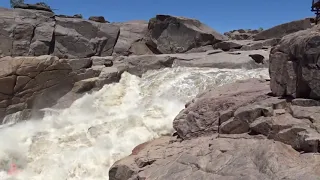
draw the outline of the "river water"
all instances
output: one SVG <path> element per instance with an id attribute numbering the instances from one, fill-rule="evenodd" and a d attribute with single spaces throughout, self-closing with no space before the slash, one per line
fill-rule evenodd
<path id="1" fill-rule="evenodd" d="M 11 125 L 3 125 L 0 129 L 0 180 L 108 180 L 108 171 L 114 162 L 130 154 L 134 147 L 142 143 L 164 135 L 173 133 L 172 122 L 175 116 L 184 108 L 184 104 L 204 90 L 242 79 L 253 78 L 268 78 L 268 69 L 255 69 L 251 70 L 239 69 L 230 70 L 226 69 L 184 68 L 178 67 L 146 72 L 141 78 L 123 72 L 120 82 L 104 86 L 100 91 L 88 94 L 74 102 L 70 108 L 63 110 L 46 109 L 45 117 L 41 119 L 36 119 Z M 16 170 L 12 171 L 12 165 L 16 165 Z"/>

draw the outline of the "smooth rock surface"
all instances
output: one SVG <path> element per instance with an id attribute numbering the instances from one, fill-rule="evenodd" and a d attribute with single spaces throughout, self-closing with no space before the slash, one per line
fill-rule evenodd
<path id="1" fill-rule="evenodd" d="M 299 20 L 290 22 L 275 26 L 269 29 L 263 31 L 259 33 L 254 36 L 254 40 L 263 40 L 268 39 L 281 38 L 286 35 L 302 30 L 305 30 L 312 27 L 312 25 L 310 19 L 306 18 L 306 19 Z"/>
<path id="2" fill-rule="evenodd" d="M 181 53 L 186 52 L 194 48 L 208 45 L 212 45 L 219 42 L 229 39 L 228 38 L 220 34 L 206 25 L 197 20 L 182 17 L 178 17 L 167 15 L 158 15 L 154 18 L 150 19 L 148 26 L 149 32 L 148 40 L 148 45 L 156 49 L 160 52 L 164 54 Z"/>
<path id="3" fill-rule="evenodd" d="M 317 180 L 320 175 L 320 156 L 316 154 L 301 154 L 293 149 L 289 146 L 279 142 L 275 142 L 265 139 L 260 136 L 234 135 L 225 135 L 217 138 L 216 136 L 199 138 L 180 142 L 168 137 L 164 137 L 145 144 L 138 150 L 134 154 L 115 163 L 109 172 L 109 180 L 131 180 L 135 179 L 164 180 L 172 179 L 199 180 L 264 180 L 283 179 L 298 180 L 302 179 Z"/>
<path id="4" fill-rule="evenodd" d="M 144 38 L 148 31 L 148 22 L 144 21 L 128 21 L 130 22 L 118 23 L 113 23 L 114 25 L 119 27 L 120 29 L 120 34 L 117 42 L 114 48 L 114 53 L 122 55 L 128 55 L 132 54 L 137 55 L 149 54 L 153 54 L 153 53 L 146 44 L 144 40 Z"/>

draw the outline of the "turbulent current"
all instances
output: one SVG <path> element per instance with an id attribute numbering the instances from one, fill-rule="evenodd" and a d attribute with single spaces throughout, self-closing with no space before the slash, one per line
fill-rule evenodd
<path id="1" fill-rule="evenodd" d="M 173 133 L 172 120 L 184 108 L 184 104 L 202 91 L 241 79 L 254 78 L 268 78 L 268 69 L 260 69 L 247 70 L 241 69 L 229 70 L 225 69 L 183 68 L 178 67 L 146 72 L 141 78 L 123 72 L 120 82 L 104 86 L 100 91 L 88 94 L 74 102 L 70 108 L 63 110 L 46 109 L 44 119 L 32 120 L 10 125 L 3 125 L 0 129 L 0 180 L 108 180 L 108 171 L 114 162 L 131 154 L 131 150 L 137 145 L 161 136 Z"/>

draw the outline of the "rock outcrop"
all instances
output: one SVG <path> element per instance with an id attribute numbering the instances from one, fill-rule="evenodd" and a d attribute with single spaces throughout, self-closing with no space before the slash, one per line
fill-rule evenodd
<path id="1" fill-rule="evenodd" d="M 186 105 L 186 108 L 179 113 L 176 117 L 173 122 L 173 126 L 176 131 L 181 138 L 185 139 L 189 139 L 193 137 L 197 137 L 205 135 L 209 135 L 217 132 L 222 117 L 223 121 L 225 121 L 232 117 L 235 111 L 239 108 L 250 104 L 256 101 L 267 99 L 268 97 L 266 94 L 270 91 L 268 82 L 263 81 L 256 79 L 258 80 L 244 81 L 239 83 L 226 85 L 212 90 L 207 93 L 201 94 L 196 97 L 196 98 Z"/>
<path id="2" fill-rule="evenodd" d="M 228 39 L 228 38 L 220 34 L 206 25 L 195 19 L 190 19 L 182 17 L 176 17 L 168 15 L 158 15 L 154 18 L 150 19 L 148 26 L 149 31 L 148 40 L 148 45 L 156 49 L 160 52 L 165 54 L 178 53 L 183 53 L 194 48 L 214 44 Z"/>
<path id="3" fill-rule="evenodd" d="M 2 20 L 0 24 L 0 39 L 2 43 L 0 45 L 0 56 L 33 56 L 48 55 L 53 54 L 65 58 L 100 56 L 104 56 L 111 55 L 119 34 L 119 28 L 113 25 L 104 23 L 99 23 L 78 18 L 69 18 L 57 17 L 51 12 L 38 10 L 22 9 L 10 9 L 0 8 L 0 19 Z"/>
<path id="4" fill-rule="evenodd" d="M 288 145 L 282 143 L 269 140 L 262 136 L 236 135 L 220 135 L 219 139 L 217 135 L 209 137 L 200 137 L 196 139 L 187 140 L 180 142 L 174 138 L 170 137 L 164 137 L 145 144 L 130 156 L 115 163 L 109 172 L 109 180 L 127 180 L 131 179 L 166 180 L 170 179 L 201 180 L 207 180 L 211 179 L 220 180 L 260 180 L 283 179 L 298 180 L 302 179 L 317 180 L 320 175 L 320 159 L 319 155 L 313 154 L 301 154 L 293 149 Z"/>
<path id="5" fill-rule="evenodd" d="M 103 16 L 91 16 L 90 15 L 89 20 L 101 23 L 109 23 L 108 20 L 107 22 Z"/>
<path id="6" fill-rule="evenodd" d="M 130 54 L 139 55 L 150 54 L 154 54 L 152 50 L 150 50 L 146 43 L 144 39 L 148 31 L 148 22 L 144 21 L 129 21 L 131 22 L 119 23 L 112 23 L 115 25 L 119 27 L 120 29 L 120 34 L 116 44 L 114 48 L 114 52 L 115 54 L 124 55 L 132 55 Z"/>
<path id="7" fill-rule="evenodd" d="M 319 101 L 304 99 L 283 99 L 269 95 L 268 82 L 256 79 L 237 82 L 210 90 L 200 95 L 186 105 L 185 109 L 174 119 L 174 128 L 178 131 L 174 137 L 162 137 L 153 141 L 140 145 L 133 150 L 131 155 L 115 163 L 109 171 L 109 180 L 144 179 L 211 179 L 223 180 L 228 179 L 261 179 L 265 180 L 274 179 L 307 179 L 316 180 L 320 175 L 318 151 L 320 152 L 319 118 L 317 118 L 320 105 Z M 297 167 L 301 171 L 296 171 Z M 300 169 L 304 166 L 309 167 Z"/>
<path id="8" fill-rule="evenodd" d="M 159 55 L 157 56 L 165 56 L 176 57 L 175 64 L 176 66 L 197 67 L 225 68 L 231 69 L 240 68 L 250 69 L 257 68 L 268 68 L 269 58 L 269 50 L 260 50 L 246 51 L 242 51 L 224 52 L 220 50 L 213 50 L 202 53 L 175 54 Z M 265 64 L 260 64 L 255 62 L 249 55 L 253 54 L 258 54 L 264 57 Z"/>
<path id="9" fill-rule="evenodd" d="M 306 179 L 315 180 L 320 177 L 320 161 L 319 157 L 320 149 L 320 113 L 319 69 L 318 65 L 320 34 L 319 26 L 304 30 L 308 25 L 304 26 L 309 20 L 305 20 L 282 25 L 272 30 L 260 33 L 261 39 L 274 38 L 280 38 L 284 36 L 279 43 L 271 49 L 269 70 L 271 81 L 267 81 L 259 79 L 244 80 L 207 90 L 185 105 L 184 109 L 177 115 L 173 122 L 173 128 L 177 131 L 170 137 L 164 137 L 139 145 L 133 150 L 131 155 L 116 162 L 109 171 L 109 180 L 144 179 L 215 179 L 220 180 L 257 179 L 261 180 L 280 179 Z M 259 54 L 252 53 L 248 55 L 257 63 L 263 62 L 266 57 Z M 219 46 L 228 46 L 224 50 L 233 48 L 240 49 L 238 44 L 227 42 L 221 42 Z M 211 54 L 218 54 L 223 52 L 214 49 Z M 236 52 L 229 52 L 229 54 L 240 55 Z M 271 33 L 278 28 L 278 33 Z"/>
<path id="10" fill-rule="evenodd" d="M 282 24 L 263 31 L 259 33 L 254 36 L 254 40 L 263 40 L 268 39 L 281 38 L 286 35 L 302 30 L 305 30 L 312 27 L 311 20 L 308 18 L 306 18 L 306 19 L 294 21 Z"/>
<path id="11" fill-rule="evenodd" d="M 0 100 L 1 104 L 0 115 L 0 120 L 6 115 L 12 114 L 21 110 L 21 116 L 28 116 L 20 118 L 26 118 L 29 116 L 32 109 L 38 109 L 48 107 L 54 105 L 54 102 L 64 94 L 71 90 L 76 77 L 76 75 L 72 70 L 72 68 L 66 60 L 61 60 L 56 57 L 50 56 L 42 56 L 38 57 L 19 57 L 15 58 L 7 57 L 0 59 L 0 84 L 1 88 L 0 93 Z"/>
<path id="12" fill-rule="evenodd" d="M 234 40 L 246 40 L 253 39 L 253 36 L 261 32 L 263 30 L 259 30 L 243 29 L 237 29 L 239 30 L 234 30 L 227 32 L 226 32 L 223 34 L 229 38 L 229 39 Z"/>
<path id="13" fill-rule="evenodd" d="M 281 40 L 279 39 L 268 39 L 266 40 L 255 41 L 249 40 L 232 40 L 224 41 L 217 43 L 212 46 L 215 49 L 220 49 L 224 51 L 239 50 L 247 51 L 250 50 L 269 49 L 275 45 Z"/>
<path id="14" fill-rule="evenodd" d="M 41 3 L 38 3 L 34 4 L 18 4 L 14 5 L 14 8 L 27 9 L 40 10 L 44 11 L 53 12 L 52 9 L 46 6 L 39 4 Z"/>
<path id="15" fill-rule="evenodd" d="M 73 58 L 80 57 L 103 56 L 107 56 L 112 55 L 114 46 L 116 44 L 119 33 L 119 28 L 110 24 L 104 23 L 99 23 L 82 19 L 74 18 L 62 18 L 56 17 L 55 19 L 54 42 L 54 46 L 53 55 L 61 57 Z"/>
<path id="16" fill-rule="evenodd" d="M 174 119 L 174 127 L 177 131 L 173 137 L 164 137 L 139 145 L 133 150 L 131 155 L 116 162 L 109 171 L 109 180 L 144 179 L 215 179 L 219 180 L 232 179 L 260 179 L 264 180 L 277 179 L 305 179 L 316 180 L 320 175 L 318 151 L 320 152 L 319 118 L 317 118 L 320 108 L 320 102 L 308 99 L 283 99 L 269 95 L 268 82 L 256 79 L 238 82 L 213 89 L 199 95 L 187 105 L 185 109 Z"/>
<path id="17" fill-rule="evenodd" d="M 320 99 L 320 81 L 318 77 L 320 76 L 319 63 L 318 59 L 320 46 L 319 44 L 320 40 L 319 26 L 315 26 L 314 28 L 298 32 L 285 36 L 277 46 L 272 49 L 270 56 L 270 68 L 269 68 L 271 79 L 271 89 L 274 94 L 278 96 L 290 96 L 294 97 L 307 98 Z"/>

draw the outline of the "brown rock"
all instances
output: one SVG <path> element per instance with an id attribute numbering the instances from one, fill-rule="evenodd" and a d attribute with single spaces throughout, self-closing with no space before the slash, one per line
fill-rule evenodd
<path id="1" fill-rule="evenodd" d="M 14 8 L 26 9 L 41 10 L 51 12 L 53 12 L 50 7 L 44 6 L 38 3 L 36 4 L 18 4 L 14 5 Z"/>
<path id="2" fill-rule="evenodd" d="M 144 21 L 128 21 L 130 22 L 118 23 L 113 23 L 114 25 L 119 27 L 120 29 L 120 34 L 117 42 L 114 48 L 114 53 L 121 55 L 136 55 L 153 54 L 153 53 L 146 44 L 144 40 L 144 38 L 148 31 L 148 22 Z"/>
<path id="3" fill-rule="evenodd" d="M 271 89 L 273 93 L 278 96 L 290 96 L 298 98 L 303 98 L 320 99 L 320 82 L 317 77 L 320 75 L 318 65 L 319 63 L 317 59 L 319 52 L 318 54 L 319 43 L 320 39 L 319 26 L 315 26 L 314 28 L 298 32 L 285 36 L 277 46 L 272 49 L 270 56 L 270 64 L 269 69 L 271 80 Z"/>
<path id="4" fill-rule="evenodd" d="M 253 36 L 258 33 L 262 31 L 261 30 L 257 30 L 245 29 L 247 30 L 241 29 L 237 29 L 239 30 L 234 30 L 224 33 L 224 35 L 228 37 L 232 40 L 244 40 L 253 39 Z"/>
<path id="5" fill-rule="evenodd" d="M 119 35 L 119 28 L 113 25 L 104 23 L 104 24 L 82 19 L 77 16 L 55 16 L 52 12 L 35 10 L 28 5 L 22 5 L 29 7 L 24 8 L 10 9 L 0 8 L 0 19 L 2 20 L 0 23 L 0 41 L 2 42 L 0 45 L 0 57 L 7 56 L 36 56 L 52 54 L 56 55 L 62 58 L 73 58 L 80 57 L 84 58 L 94 56 L 101 56 L 112 55 L 113 49 Z"/>
<path id="6" fill-rule="evenodd" d="M 259 33 L 254 36 L 254 40 L 261 40 L 277 38 L 281 38 L 288 34 L 293 33 L 298 31 L 307 29 L 312 27 L 310 19 L 306 18 L 308 19 L 299 20 L 290 22 L 284 24 L 278 25 L 269 29 L 263 31 Z"/>
<path id="7" fill-rule="evenodd" d="M 237 83 L 231 84 L 216 88 L 198 96 L 190 103 L 186 109 L 182 110 L 179 114 L 174 120 L 173 125 L 180 137 L 184 139 L 193 137 L 197 137 L 206 134 L 211 134 L 217 132 L 219 124 L 220 112 L 229 111 L 236 111 L 239 107 L 248 105 L 255 101 L 265 99 L 269 97 L 265 94 L 269 93 L 268 82 L 261 80 L 256 79 L 252 79 L 247 81 L 240 81 Z"/>
<path id="8" fill-rule="evenodd" d="M 320 176 L 319 161 L 319 157 L 315 154 L 301 154 L 290 147 L 280 142 L 276 142 L 257 137 L 253 137 L 240 135 L 231 135 L 219 138 L 211 137 L 202 137 L 195 139 L 178 142 L 170 143 L 171 137 L 164 137 L 155 140 L 147 144 L 137 155 L 133 155 L 116 162 L 111 168 L 109 172 L 109 180 L 116 180 L 143 179 L 156 179 L 160 180 L 177 179 L 193 180 L 196 179 L 237 180 L 257 179 L 261 180 L 278 179 L 302 179 L 315 180 Z"/>
<path id="9" fill-rule="evenodd" d="M 73 75 L 71 66 L 65 60 L 60 60 L 56 57 L 48 56 L 42 56 L 38 57 L 0 58 L 0 65 L 3 69 L 0 70 L 0 102 L 5 101 L 5 107 L 1 106 L 6 110 L 0 118 L 2 120 L 5 115 L 11 114 L 26 109 L 32 109 L 36 110 L 40 108 L 50 107 L 61 97 L 69 91 L 70 91 L 73 85 L 75 73 Z"/>
<path id="10" fill-rule="evenodd" d="M 69 58 L 83 57 L 98 56 L 107 56 L 112 55 L 113 49 L 118 37 L 119 33 L 119 28 L 113 25 L 109 24 L 102 24 L 86 20 L 81 19 L 69 18 L 62 18 L 56 17 L 55 40 L 55 45 L 53 54 L 60 57 L 64 57 L 66 56 Z"/>
<path id="11" fill-rule="evenodd" d="M 103 16 L 92 16 L 88 18 L 90 19 L 89 20 L 101 23 L 109 23 L 108 20 L 107 22 Z"/>
<path id="12" fill-rule="evenodd" d="M 215 43 L 227 40 L 227 37 L 223 36 L 204 24 L 194 19 L 190 19 L 182 17 L 176 17 L 168 15 L 158 15 L 154 18 L 150 19 L 148 26 L 149 32 L 148 41 L 149 39 L 148 45 L 159 51 L 159 52 L 168 54 L 175 53 L 181 53 L 186 52 L 192 49 L 192 48 L 215 44 Z"/>
<path id="13" fill-rule="evenodd" d="M 260 63 L 264 64 L 264 56 L 263 56 L 259 54 L 250 54 L 249 57 L 251 57 L 256 63 Z"/>

